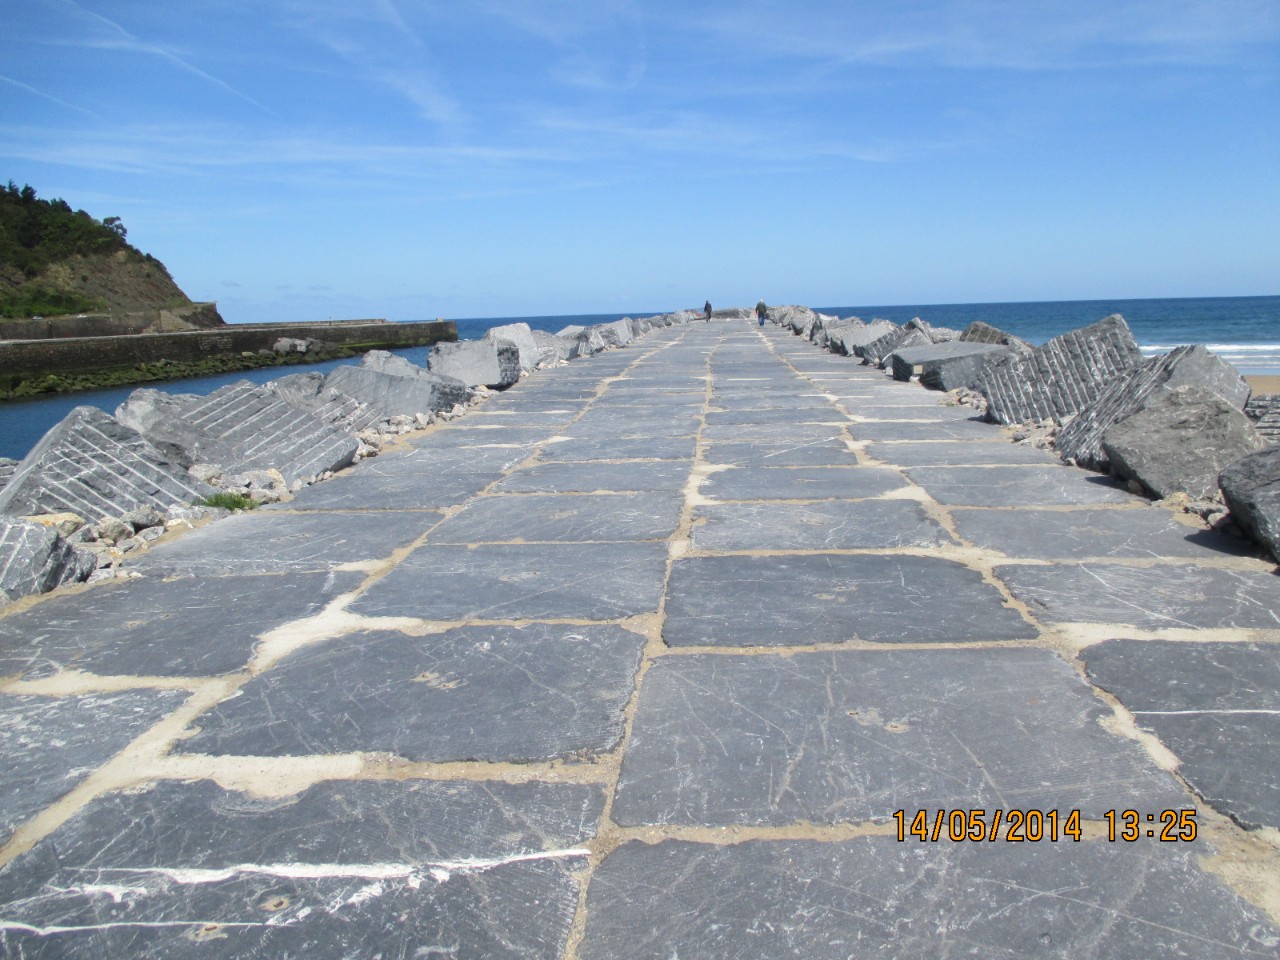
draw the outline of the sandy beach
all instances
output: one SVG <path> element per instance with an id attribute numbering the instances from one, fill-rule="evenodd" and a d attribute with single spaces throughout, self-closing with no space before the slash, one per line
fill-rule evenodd
<path id="1" fill-rule="evenodd" d="M 1280 393 L 1280 375 L 1244 375 L 1255 395 Z"/>

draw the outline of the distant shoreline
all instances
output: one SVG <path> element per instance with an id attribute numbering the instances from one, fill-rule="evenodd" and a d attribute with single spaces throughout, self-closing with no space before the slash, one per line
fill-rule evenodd
<path id="1" fill-rule="evenodd" d="M 1255 395 L 1270 394 L 1280 394 L 1280 375 L 1263 375 L 1243 374 Z"/>

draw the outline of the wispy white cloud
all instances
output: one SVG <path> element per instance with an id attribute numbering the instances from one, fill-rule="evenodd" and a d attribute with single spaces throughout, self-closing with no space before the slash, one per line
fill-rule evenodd
<path id="1" fill-rule="evenodd" d="M 106 120 L 103 116 L 86 108 L 69 102 L 40 90 L 30 85 L 0 74 L 0 81 L 9 84 L 30 94 L 57 104 L 68 109 L 82 113 L 100 120 Z"/>
<path id="2" fill-rule="evenodd" d="M 64 7 L 71 10 L 80 18 L 97 26 L 100 30 L 96 37 L 78 38 L 69 42 L 74 45 L 90 48 L 140 53 L 160 58 L 273 116 L 278 115 L 259 101 L 235 88 L 225 81 L 194 65 L 172 50 L 162 45 L 141 39 L 114 21 L 71 0 L 58 0 Z"/>

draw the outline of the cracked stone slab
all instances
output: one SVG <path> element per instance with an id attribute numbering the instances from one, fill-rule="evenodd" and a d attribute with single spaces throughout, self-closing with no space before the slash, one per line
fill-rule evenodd
<path id="1" fill-rule="evenodd" d="M 906 500 L 870 501 L 849 501 L 845 500 L 798 504 L 762 502 L 703 505 L 695 509 L 691 539 L 695 549 L 709 551 L 763 550 L 822 550 L 936 546 L 953 544 L 954 540 L 937 521 L 927 515 L 919 503 Z"/>
<path id="2" fill-rule="evenodd" d="M 0 725 L 0 759 L 6 774 L 0 782 L 0 843 L 4 842 L 21 823 L 67 793 L 137 737 L 181 705 L 188 696 L 186 691 L 139 690 L 58 698 L 42 696 L 0 693 L 0 713 L 6 721 Z"/>
<path id="3" fill-rule="evenodd" d="M 751 841 L 723 846 L 670 840 L 653 845 L 631 840 L 607 857 L 593 876 L 587 902 L 588 924 L 579 955 L 584 960 L 670 960 L 674 957 L 731 960 L 749 957 L 776 960 L 847 960 L 851 957 L 1042 957 L 1108 960 L 1184 957 L 1244 958 L 1274 957 L 1280 927 L 1197 866 L 1204 844 L 1006 843 L 899 843 L 893 837 L 865 837 L 837 843 Z"/>
<path id="4" fill-rule="evenodd" d="M 1005 604 L 999 593 L 977 572 L 955 562 L 929 557 L 902 556 L 808 556 L 742 556 L 689 558 L 675 561 L 668 589 L 664 638 L 668 645 L 779 646 L 862 641 L 889 643 L 960 642 L 1030 639 L 1038 635 L 1035 628 Z"/>
<path id="5" fill-rule="evenodd" d="M 0 620 L 0 674 L 37 680 L 71 668 L 102 676 L 213 676 L 245 669 L 254 651 L 259 636 L 283 624 L 314 615 L 335 598 L 358 587 L 364 575 L 353 573 L 287 573 L 279 575 L 188 578 L 172 581 L 143 578 L 104 583 L 86 592 L 51 599 L 36 607 Z"/>
<path id="6" fill-rule="evenodd" d="M 733 425 L 707 425 L 701 432 L 702 439 L 712 443 L 724 442 L 753 441 L 793 442 L 822 441 L 837 435 L 840 431 L 828 424 L 816 423 L 781 423 L 772 423 Z"/>
<path id="7" fill-rule="evenodd" d="M 684 437 L 609 438 L 594 436 L 576 436 L 572 435 L 562 440 L 558 439 L 548 443 L 539 454 L 542 461 L 578 461 L 640 459 L 692 460 L 695 453 L 696 438 L 692 435 Z"/>
<path id="8" fill-rule="evenodd" d="M 550 426 L 532 427 L 510 426 L 495 423 L 475 425 L 464 427 L 460 424 L 452 424 L 450 428 L 431 432 L 420 437 L 407 437 L 406 444 L 420 453 L 434 455 L 447 451 L 452 456 L 466 455 L 475 448 L 520 447 L 531 449 L 541 445 L 556 434 L 558 428 Z"/>
<path id="9" fill-rule="evenodd" d="M 13 898 L 0 911 L 0 947 L 16 956 L 131 957 L 346 957 L 366 955 L 375 944 L 381 956 L 422 957 L 438 955 L 553 960 L 562 954 L 579 896 L 573 871 L 582 867 L 603 806 L 599 789 L 575 785 L 432 782 L 325 782 L 291 798 L 265 799 L 221 790 L 209 782 L 159 784 L 145 791 L 102 797 L 0 872 L 0 884 Z"/>
<path id="10" fill-rule="evenodd" d="M 178 745 L 182 752 L 278 757 L 363 751 L 384 752 L 416 762 L 478 761 L 515 762 L 580 759 L 615 749 L 623 733 L 623 711 L 631 695 L 645 637 L 613 625 L 574 626 L 535 624 L 522 627 L 468 627 L 416 638 L 391 631 L 363 632 L 300 651 L 195 721 L 201 732 Z"/>
<path id="11" fill-rule="evenodd" d="M 1108 478 L 1059 464 L 1045 467 L 1019 466 L 1002 469 L 995 467 L 917 467 L 906 470 L 910 479 L 921 486 L 940 504 L 1001 507 L 1107 504 L 1112 503 L 1131 504 L 1137 502 L 1136 497 Z"/>
<path id="12" fill-rule="evenodd" d="M 427 474 L 397 473 L 366 473 L 338 476 L 322 484 L 305 488 L 289 503 L 262 508 L 265 512 L 298 511 L 389 510 L 431 510 L 459 504 L 473 498 L 502 475 L 500 469 L 487 471 L 468 469 L 444 468 Z"/>
<path id="13" fill-rule="evenodd" d="M 857 463 L 855 455 L 845 442 L 838 428 L 832 427 L 826 439 L 800 438 L 782 441 L 716 442 L 708 444 L 704 452 L 704 461 L 714 464 L 741 466 L 853 466 Z"/>
<path id="14" fill-rule="evenodd" d="M 708 426 L 731 426 L 772 424 L 843 423 L 847 422 L 847 418 L 828 403 L 823 403 L 819 406 L 802 407 L 797 409 L 789 405 L 774 407 L 720 410 L 706 413 L 706 422 Z"/>
<path id="15" fill-rule="evenodd" d="M 616 438 L 673 437 L 689 436 L 696 433 L 700 420 L 696 414 L 676 416 L 640 418 L 633 414 L 629 416 L 620 408 L 617 416 L 603 417 L 595 411 L 590 411 L 572 425 L 574 435 Z"/>
<path id="16" fill-rule="evenodd" d="M 553 463 L 538 465 L 512 473 L 495 486 L 494 492 L 515 493 L 547 493 L 613 491 L 681 491 L 689 476 L 690 464 L 680 461 L 613 463 L 598 461 L 576 463 Z"/>
<path id="17" fill-rule="evenodd" d="M 992 424 L 972 419 L 949 421 L 890 420 L 854 422 L 849 429 L 855 440 L 912 441 L 957 440 L 991 440 L 1008 436 L 1000 428 Z"/>
<path id="18" fill-rule="evenodd" d="M 1275 744 L 1280 741 L 1280 647 L 1268 644 L 1111 640 L 1088 648 L 1080 655 L 1094 683 L 1117 697 L 1134 716 L 1140 726 L 1154 733 L 1180 760 L 1179 772 L 1208 803 L 1248 828 L 1280 827 L 1280 776 L 1275 765 Z"/>
<path id="19" fill-rule="evenodd" d="M 658 610 L 667 561 L 666 543 L 638 543 L 465 546 L 427 546 L 418 549 L 348 607 L 352 612 L 370 616 L 407 616 L 433 620 L 512 619 L 554 619 L 615 620 Z"/>
<path id="20" fill-rule="evenodd" d="M 999 465 L 1032 464 L 1056 465 L 1060 461 L 1049 451 L 1010 442 L 1004 438 L 993 438 L 989 440 L 915 442 L 876 442 L 866 445 L 866 455 L 883 462 L 905 466 Z"/>
<path id="21" fill-rule="evenodd" d="M 1036 559 L 1139 558 L 1175 557 L 1208 560 L 1229 556 L 1250 556 L 1250 546 L 1242 540 L 1180 523 L 1171 512 L 1157 508 L 1145 507 L 1136 509 L 1083 508 L 1064 511 L 1040 509 L 954 509 L 951 514 L 960 536 L 980 547 L 1012 557 Z"/>
<path id="22" fill-rule="evenodd" d="M 796 468 L 740 467 L 713 473 L 702 482 L 699 492 L 704 496 L 724 501 L 733 500 L 803 499 L 858 499 L 879 497 L 906 487 L 906 482 L 897 471 L 879 467 L 856 466 L 852 467 L 800 467 Z"/>
<path id="23" fill-rule="evenodd" d="M 571 494 L 536 494 L 512 496 L 494 496 L 476 499 L 431 533 L 430 542 L 434 544 L 459 544 L 518 541 L 529 542 L 588 542 L 662 540 L 671 536 L 679 522 L 684 499 L 677 494 L 664 492 L 641 492 L 621 494 L 579 495 Z"/>
<path id="24" fill-rule="evenodd" d="M 987 648 L 979 650 L 866 650 L 770 656 L 692 655 L 659 659 L 646 674 L 611 816 L 619 824 L 771 825 L 886 820 L 899 808 L 993 808 L 1080 809 L 1085 819 L 1100 819 L 1104 810 L 1131 808 L 1157 810 L 1192 805 L 1174 778 L 1156 767 L 1137 742 L 1107 732 L 1100 722 L 1111 712 L 1066 662 L 1048 650 Z"/>
<path id="25" fill-rule="evenodd" d="M 175 541 L 156 547 L 129 563 L 130 569 L 151 574 L 194 574 L 209 575 L 264 572 L 327 570 L 338 564 L 384 559 L 400 547 L 407 546 L 440 520 L 435 512 L 398 511 L 342 514 L 321 512 L 238 514 L 193 531 Z"/>
<path id="26" fill-rule="evenodd" d="M 1271 573 L 1217 569 L 1173 563 L 1143 569 L 1101 562 L 1049 566 L 1002 565 L 995 568 L 995 574 L 1040 617 L 1053 622 L 1084 622 L 1126 624 L 1138 629 L 1193 628 L 1280 629 L 1280 578 Z"/>

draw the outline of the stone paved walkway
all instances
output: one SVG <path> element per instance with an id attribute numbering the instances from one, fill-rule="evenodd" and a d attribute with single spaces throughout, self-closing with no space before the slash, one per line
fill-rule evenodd
<path id="1" fill-rule="evenodd" d="M 273 508 L 228 519 L 155 548 L 133 565 L 141 577 L 15 605 L 0 621 L 0 745 L 6 770 L 0 796 L 0 952 L 11 957 L 755 958 L 1280 957 L 1280 582 L 1272 565 L 1049 455 L 1010 444 L 1004 431 L 771 327 L 715 322 L 657 331 L 631 347 L 534 376 L 471 414 Z"/>

